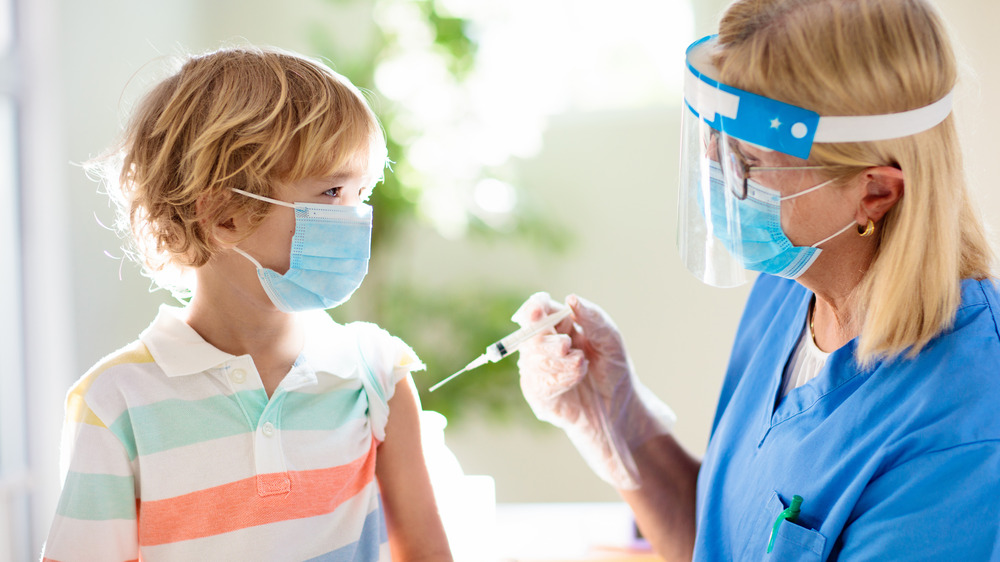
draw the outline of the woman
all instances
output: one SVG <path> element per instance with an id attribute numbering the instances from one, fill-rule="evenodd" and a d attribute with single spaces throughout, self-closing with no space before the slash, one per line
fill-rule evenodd
<path id="1" fill-rule="evenodd" d="M 674 415 L 637 382 L 615 324 L 598 307 L 570 296 L 573 319 L 521 350 L 522 390 L 538 417 L 563 427 L 592 467 L 620 490 L 657 552 L 666 558 L 709 560 L 762 559 L 1000 559 L 1000 374 L 999 297 L 989 269 L 993 257 L 966 191 L 951 106 L 957 66 L 940 18 L 926 0 L 740 0 L 725 11 L 718 33 L 689 47 L 680 198 L 680 252 L 688 268 L 709 285 L 732 286 L 742 282 L 745 268 L 759 272 L 736 337 L 705 458 L 699 461 L 686 453 L 669 433 Z M 526 324 L 559 306 L 542 293 L 526 302 L 516 318 Z"/>

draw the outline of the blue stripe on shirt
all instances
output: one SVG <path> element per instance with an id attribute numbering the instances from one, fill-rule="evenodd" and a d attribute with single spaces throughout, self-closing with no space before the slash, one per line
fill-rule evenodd
<path id="1" fill-rule="evenodd" d="M 340 562 L 369 561 L 374 562 L 379 560 L 380 545 L 389 539 L 381 506 L 366 517 L 360 537 L 358 541 L 342 547 L 328 553 L 310 559 L 305 562 Z"/>

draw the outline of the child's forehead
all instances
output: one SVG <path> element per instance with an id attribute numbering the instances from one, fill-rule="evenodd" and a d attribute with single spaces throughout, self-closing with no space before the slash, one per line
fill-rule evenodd
<path id="1" fill-rule="evenodd" d="M 337 182 L 358 182 L 366 185 L 374 185 L 379 179 L 373 167 L 372 159 L 366 151 L 363 157 L 350 158 L 345 161 L 331 163 L 324 174 L 319 177 L 322 179 Z"/>
<path id="2" fill-rule="evenodd" d="M 357 148 L 353 150 L 347 155 L 340 154 L 331 158 L 327 166 L 327 176 L 347 177 L 354 176 L 362 176 L 369 175 L 372 162 L 372 151 L 370 147 L 366 145 Z"/>
<path id="3" fill-rule="evenodd" d="M 312 161 L 299 163 L 296 169 L 290 170 L 289 178 L 293 181 L 311 178 L 338 179 L 342 180 L 362 178 L 370 178 L 373 184 L 379 179 L 378 173 L 384 165 L 384 160 L 379 162 L 370 147 L 362 146 L 349 151 L 338 151 L 334 154 L 314 157 Z"/>

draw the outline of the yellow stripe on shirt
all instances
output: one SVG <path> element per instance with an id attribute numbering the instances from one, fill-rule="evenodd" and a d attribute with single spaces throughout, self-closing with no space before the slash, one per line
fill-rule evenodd
<path id="1" fill-rule="evenodd" d="M 101 427 L 106 427 L 105 423 L 92 411 L 85 401 L 85 397 L 89 389 L 99 376 L 111 368 L 123 364 L 152 363 L 153 359 L 145 345 L 141 341 L 137 341 L 132 344 L 113 353 L 102 360 L 89 371 L 68 393 L 66 409 L 67 420 Z"/>

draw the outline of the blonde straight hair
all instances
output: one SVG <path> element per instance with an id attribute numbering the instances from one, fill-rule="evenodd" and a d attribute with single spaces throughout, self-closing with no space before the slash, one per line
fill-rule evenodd
<path id="1" fill-rule="evenodd" d="M 204 265 L 219 250 L 210 229 L 238 213 L 246 214 L 254 227 L 272 210 L 268 203 L 232 193 L 233 187 L 266 197 L 276 198 L 275 183 L 349 173 L 363 174 L 373 185 L 381 179 L 387 160 L 385 136 L 379 123 L 360 91 L 350 81 L 316 60 L 278 49 L 246 46 L 222 49 L 182 60 L 178 71 L 158 84 L 142 98 L 124 130 L 121 142 L 88 166 L 90 173 L 104 181 L 118 209 L 118 228 L 133 243 L 126 250 L 155 282 L 181 296 L 186 290 L 183 272 Z"/>
<path id="2" fill-rule="evenodd" d="M 951 92 L 957 80 L 957 63 L 941 18 L 927 0 L 739 0 L 730 6 L 720 22 L 718 64 L 723 82 L 829 116 L 894 113 L 926 106 Z M 904 195 L 879 224 L 876 255 L 854 294 L 854 315 L 860 331 L 857 359 L 864 366 L 904 354 L 915 356 L 930 340 L 951 326 L 961 299 L 960 280 L 989 278 L 994 257 L 968 193 L 954 118 L 950 116 L 937 126 L 916 135 L 884 141 L 814 145 L 808 163 L 827 167 L 825 174 L 847 180 L 874 166 L 895 166 L 904 172 Z"/>

